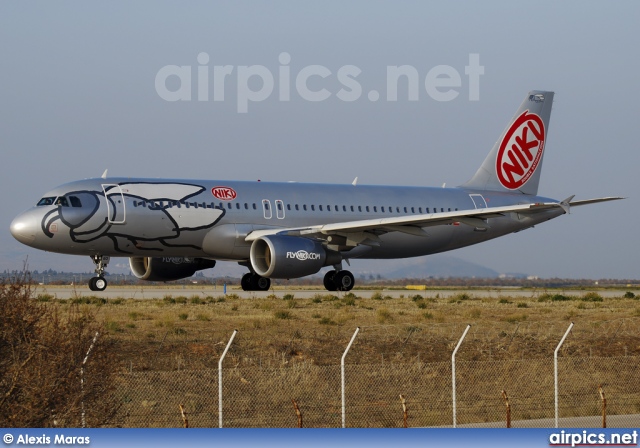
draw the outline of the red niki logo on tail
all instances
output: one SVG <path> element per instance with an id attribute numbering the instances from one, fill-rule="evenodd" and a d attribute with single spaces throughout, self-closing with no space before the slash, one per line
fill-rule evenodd
<path id="1" fill-rule="evenodd" d="M 541 159 L 544 150 L 545 132 L 544 123 L 538 115 L 525 110 L 512 124 L 506 133 L 500 145 L 496 160 L 496 170 L 499 181 L 507 189 L 517 189 L 523 186 L 534 173 Z"/>

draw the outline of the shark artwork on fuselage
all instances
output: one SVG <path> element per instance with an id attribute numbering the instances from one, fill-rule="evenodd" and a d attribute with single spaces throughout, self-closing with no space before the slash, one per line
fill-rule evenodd
<path id="1" fill-rule="evenodd" d="M 200 185 L 172 182 L 123 182 L 116 184 L 100 183 L 100 189 L 71 191 L 62 196 L 46 196 L 39 201 L 40 206 L 49 204 L 58 205 L 45 214 L 41 222 L 42 233 L 52 239 L 59 230 L 58 221 L 68 230 L 70 240 L 74 243 L 91 243 L 101 239 L 108 239 L 113 245 L 113 251 L 123 255 L 134 254 L 136 250 L 162 252 L 165 247 L 191 247 L 201 249 L 197 244 L 197 238 L 192 245 L 188 233 L 213 227 L 225 213 L 224 209 L 190 200 L 206 190 Z M 130 213 L 127 218 L 127 209 L 142 207 L 147 209 L 146 213 Z M 156 222 L 160 225 L 148 225 Z"/>
<path id="2" fill-rule="evenodd" d="M 354 276 L 343 268 L 343 261 L 360 258 L 402 258 L 426 255 L 460 248 L 526 229 L 569 212 L 571 207 L 620 199 L 612 197 L 573 201 L 573 196 L 561 201 L 537 196 L 543 156 L 547 145 L 553 92 L 532 90 L 527 96 L 474 176 L 463 185 L 453 188 L 375 186 L 268 182 L 165 180 L 114 178 L 87 179 L 62 185 L 45 194 L 37 204 L 14 219 L 10 231 L 17 240 L 29 246 L 48 251 L 90 256 L 96 267 L 96 276 L 89 281 L 90 290 L 99 291 L 106 289 L 105 269 L 111 257 L 129 257 L 132 273 L 145 281 L 169 281 L 189 277 L 199 270 L 214 267 L 216 260 L 235 261 L 250 270 L 241 280 L 244 290 L 268 290 L 272 278 L 297 278 L 315 274 L 325 267 L 330 267 L 323 278 L 327 290 L 349 291 L 354 285 Z"/>

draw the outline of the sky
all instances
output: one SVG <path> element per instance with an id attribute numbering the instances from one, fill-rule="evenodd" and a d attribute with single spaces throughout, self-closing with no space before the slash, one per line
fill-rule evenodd
<path id="1" fill-rule="evenodd" d="M 0 270 L 20 269 L 26 258 L 30 268 L 90 272 L 94 266 L 88 258 L 44 253 L 19 244 L 9 233 L 10 221 L 53 187 L 70 181 L 103 175 L 133 177 L 350 183 L 357 175 L 359 184 L 434 186 L 463 184 L 474 174 L 530 89 L 556 91 L 546 147 L 539 194 L 560 200 L 576 194 L 576 200 L 607 196 L 625 196 L 626 200 L 575 208 L 572 213 L 526 231 L 450 253 L 501 272 L 520 272 L 543 277 L 640 279 L 637 224 L 640 220 L 638 169 L 640 159 L 637 132 L 640 62 L 638 55 L 640 2 L 383 1 L 263 2 L 255 1 L 177 2 L 41 2 L 0 2 L 0 184 L 4 193 L 0 215 Z M 417 76 L 417 85 L 401 79 L 395 101 L 389 87 L 388 71 L 403 66 Z"/>

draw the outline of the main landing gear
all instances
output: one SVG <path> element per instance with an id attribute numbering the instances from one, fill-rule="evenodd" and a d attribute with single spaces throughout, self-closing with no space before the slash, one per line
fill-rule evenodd
<path id="1" fill-rule="evenodd" d="M 92 260 L 96 266 L 95 271 L 97 276 L 90 279 L 88 284 L 91 291 L 104 291 L 107 287 L 107 282 L 104 276 L 104 272 L 110 260 L 110 256 L 93 255 L 95 256 L 91 256 Z"/>
<path id="2" fill-rule="evenodd" d="M 247 273 L 242 277 L 241 282 L 241 286 L 244 291 L 267 291 L 270 287 L 270 279 L 268 278 L 262 277 L 254 273 Z"/>
<path id="3" fill-rule="evenodd" d="M 325 275 L 323 282 L 325 288 L 329 291 L 350 291 L 354 287 L 355 281 L 353 274 L 349 271 L 345 270 L 329 270 Z"/>

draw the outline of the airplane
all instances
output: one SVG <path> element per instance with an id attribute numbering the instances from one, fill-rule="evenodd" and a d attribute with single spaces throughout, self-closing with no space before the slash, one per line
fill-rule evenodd
<path id="1" fill-rule="evenodd" d="M 572 207 L 621 199 L 610 197 L 574 201 L 572 196 L 560 201 L 537 195 L 554 93 L 549 91 L 530 91 L 478 170 L 468 182 L 454 188 L 360 185 L 356 181 L 347 185 L 283 182 L 110 178 L 106 176 L 67 183 L 48 192 L 32 207 L 12 220 L 10 231 L 19 242 L 44 251 L 90 256 L 94 263 L 96 276 L 89 281 L 89 289 L 102 292 L 108 286 L 104 274 L 111 257 L 128 257 L 132 273 L 140 279 L 150 281 L 170 281 L 190 277 L 197 271 L 214 267 L 217 260 L 234 261 L 250 270 L 242 277 L 241 288 L 250 291 L 264 291 L 270 288 L 271 279 L 290 279 L 313 275 L 330 266 L 324 277 L 324 287 L 330 291 L 350 291 L 355 285 L 354 275 L 342 266 L 354 259 L 391 259 L 421 256 L 452 250 L 524 230 L 569 212 Z"/>

